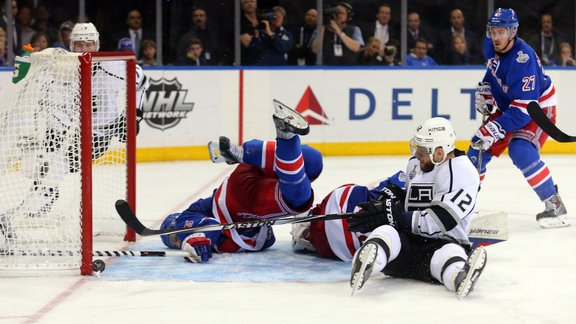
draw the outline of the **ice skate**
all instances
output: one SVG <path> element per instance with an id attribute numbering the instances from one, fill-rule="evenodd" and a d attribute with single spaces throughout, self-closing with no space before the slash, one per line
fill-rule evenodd
<path id="1" fill-rule="evenodd" d="M 367 281 L 372 272 L 373 267 L 376 260 L 378 249 L 378 243 L 372 239 L 368 239 L 364 244 L 356 253 L 354 258 L 352 262 L 352 270 L 350 282 L 352 289 L 351 296 L 356 292 L 354 291 L 361 289 L 365 281 Z"/>
<path id="2" fill-rule="evenodd" d="M 292 248 L 294 252 L 302 253 L 311 252 L 315 252 L 316 250 L 312 244 L 309 240 L 309 234 L 310 222 L 304 223 L 298 223 L 292 224 L 292 228 L 291 232 L 292 238 Z"/>
<path id="3" fill-rule="evenodd" d="M 217 143 L 210 141 L 208 144 L 208 148 L 211 159 L 213 163 L 218 163 L 225 162 L 230 165 L 240 163 L 242 162 L 243 152 L 242 146 L 238 146 L 230 143 L 230 139 L 224 136 L 219 136 L 219 142 Z"/>
<path id="4" fill-rule="evenodd" d="M 487 255 L 485 249 L 481 247 L 478 247 L 470 254 L 466 262 L 463 270 L 456 276 L 455 280 L 455 284 L 457 296 L 459 300 L 464 297 L 465 297 L 472 291 L 477 280 L 481 274 L 486 264 L 487 259 Z"/>
<path id="5" fill-rule="evenodd" d="M 284 139 L 289 139 L 297 134 L 303 136 L 308 134 L 310 130 L 309 125 L 305 118 L 300 114 L 274 98 L 273 102 L 274 110 L 273 118 L 274 122 L 277 132 L 277 137 Z"/>
<path id="6" fill-rule="evenodd" d="M 567 218 L 567 211 L 558 193 L 556 193 L 548 198 L 544 200 L 545 206 L 545 210 L 542 212 L 537 214 L 536 217 L 537 221 L 542 228 L 555 228 L 566 227 L 571 226 Z"/>

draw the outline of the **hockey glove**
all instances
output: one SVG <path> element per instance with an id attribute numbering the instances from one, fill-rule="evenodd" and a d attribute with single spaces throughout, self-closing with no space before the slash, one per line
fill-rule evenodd
<path id="1" fill-rule="evenodd" d="M 475 134 L 472 141 L 474 147 L 481 147 L 485 151 L 489 149 L 495 142 L 504 138 L 506 134 L 506 132 L 498 122 L 494 121 L 490 121 L 481 127 Z"/>
<path id="2" fill-rule="evenodd" d="M 404 217 L 400 200 L 381 196 L 381 200 L 371 200 L 371 201 L 358 204 L 361 210 L 347 219 L 349 230 L 353 232 L 368 233 L 380 226 L 385 225 L 389 225 L 398 228 L 397 221 Z"/>
<path id="3" fill-rule="evenodd" d="M 199 263 L 208 262 L 212 255 L 211 239 L 205 237 L 205 233 L 195 233 L 186 237 L 182 244 L 181 249 L 190 253 L 190 256 L 183 257 L 186 261 L 194 263 Z"/>
<path id="4" fill-rule="evenodd" d="M 406 192 L 402 188 L 395 184 L 391 182 L 384 187 L 380 193 L 381 197 L 380 196 L 378 200 L 383 200 L 383 198 L 395 199 L 399 201 L 399 202 L 403 202 L 405 200 Z"/>
<path id="5" fill-rule="evenodd" d="M 490 84 L 486 82 L 483 82 L 478 84 L 476 88 L 475 97 L 475 109 L 480 113 L 487 116 L 493 114 L 495 105 L 493 97 L 491 93 L 491 89 Z"/>

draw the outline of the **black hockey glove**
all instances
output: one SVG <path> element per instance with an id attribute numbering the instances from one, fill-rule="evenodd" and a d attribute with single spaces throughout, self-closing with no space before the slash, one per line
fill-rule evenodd
<path id="1" fill-rule="evenodd" d="M 350 231 L 355 232 L 368 233 L 372 231 L 376 228 L 383 225 L 390 225 L 398 229 L 398 220 L 402 221 L 404 214 L 400 199 L 388 198 L 381 196 L 379 200 L 371 200 L 371 201 L 358 204 L 361 210 L 347 219 L 348 223 L 348 227 Z"/>
<path id="2" fill-rule="evenodd" d="M 391 183 L 388 183 L 386 187 L 384 187 L 380 193 L 380 198 L 379 196 L 378 200 L 382 200 L 385 198 L 395 199 L 400 201 L 401 202 L 405 201 L 406 193 L 403 189 L 395 184 L 390 182 Z"/>

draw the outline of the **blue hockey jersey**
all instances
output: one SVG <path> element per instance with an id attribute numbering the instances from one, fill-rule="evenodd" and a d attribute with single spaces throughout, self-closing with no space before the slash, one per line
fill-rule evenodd
<path id="1" fill-rule="evenodd" d="M 531 121 L 526 109 L 529 102 L 538 101 L 542 107 L 556 106 L 556 97 L 554 87 L 550 78 L 545 73 L 539 58 L 532 48 L 521 39 L 517 37 L 511 50 L 501 55 L 496 53 L 490 39 L 486 38 L 483 45 L 485 56 L 487 60 L 487 70 L 483 80 L 490 83 L 492 93 L 498 108 L 503 114 L 495 120 L 508 132 L 521 129 Z"/>

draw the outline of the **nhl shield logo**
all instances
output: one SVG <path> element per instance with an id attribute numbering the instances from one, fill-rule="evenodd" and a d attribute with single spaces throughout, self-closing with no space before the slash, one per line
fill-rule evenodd
<path id="1" fill-rule="evenodd" d="M 174 127 L 193 110 L 194 102 L 186 102 L 186 99 L 188 90 L 182 88 L 182 84 L 176 78 L 169 80 L 162 78 L 157 80 L 153 79 L 150 80 L 150 86 L 143 100 L 143 118 L 148 125 L 153 128 L 164 130 Z"/>

